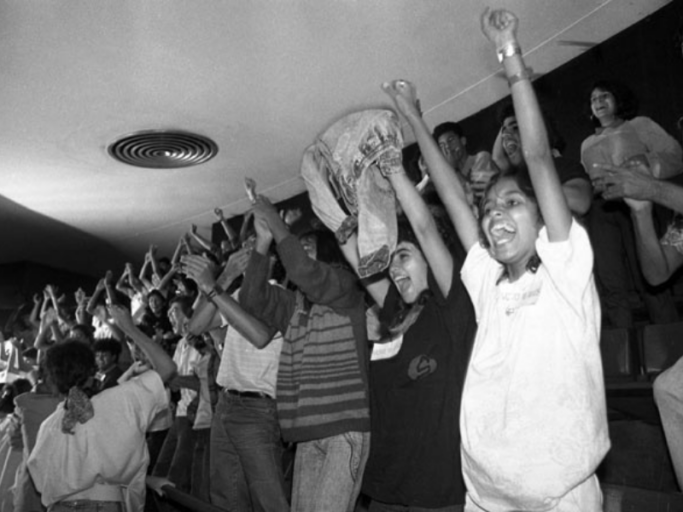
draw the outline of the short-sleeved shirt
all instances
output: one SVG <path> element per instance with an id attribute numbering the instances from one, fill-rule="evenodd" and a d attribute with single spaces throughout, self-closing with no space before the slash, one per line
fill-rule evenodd
<path id="1" fill-rule="evenodd" d="M 583 179 L 590 182 L 589 177 L 581 163 L 577 161 L 560 156 L 552 158 L 561 184 L 563 184 L 574 179 Z"/>
<path id="2" fill-rule="evenodd" d="M 189 376 L 194 375 L 194 367 L 202 356 L 194 347 L 192 347 L 189 343 L 184 336 L 177 344 L 173 359 L 177 366 L 177 374 L 180 376 Z M 182 417 L 187 416 L 187 408 L 197 395 L 197 391 L 184 387 L 180 389 L 180 400 L 177 405 L 176 412 L 176 416 Z"/>
<path id="3" fill-rule="evenodd" d="M 386 503 L 427 508 L 437 508 L 464 504 L 465 490 L 461 472 L 459 422 L 460 401 L 467 363 L 476 328 L 473 310 L 456 265 L 448 298 L 443 296 L 431 273 L 429 275 L 429 289 L 432 294 L 413 325 L 404 334 L 400 350 L 393 358 L 370 362 L 371 425 L 371 447 L 363 483 L 363 492 L 375 500 Z M 380 317 L 385 321 L 393 317 L 401 299 L 396 287 L 391 286 Z"/>
<path id="4" fill-rule="evenodd" d="M 127 510 L 131 512 L 143 512 L 145 497 L 145 476 L 149 460 L 145 434 L 154 416 L 167 407 L 167 399 L 162 380 L 156 372 L 148 371 L 118 386 L 106 390 L 92 397 L 94 416 L 84 424 L 76 424 L 74 435 L 62 433 L 61 426 L 65 411 L 63 401 L 57 408 L 41 425 L 34 448 L 28 462 L 29 468 L 37 489 L 41 492 L 43 504 L 47 507 L 59 501 L 67 500 L 71 495 L 90 489 L 97 483 L 122 487 L 127 505 Z"/>
<path id="5" fill-rule="evenodd" d="M 600 306 L 592 272 L 593 253 L 585 230 L 574 220 L 567 241 L 550 243 L 544 227 L 536 242 L 536 250 L 542 262 L 536 273 L 527 272 L 514 282 L 500 278 L 504 267 L 477 243 L 470 250 L 462 270 L 462 278 L 472 298 L 479 326 L 468 370 L 462 399 L 461 422 L 463 471 L 468 491 L 474 502 L 486 510 L 549 510 L 563 496 L 593 473 L 609 448 L 604 386 L 599 346 Z"/>
<path id="6" fill-rule="evenodd" d="M 244 392 L 250 391 L 264 393 L 273 398 L 276 397 L 277 374 L 283 339 L 282 334 L 278 332 L 267 346 L 260 349 L 256 347 L 244 337 L 223 318 L 224 325 L 228 325 L 216 383 L 226 389 L 232 389 Z M 232 296 L 237 302 L 239 297 L 239 289 Z"/>

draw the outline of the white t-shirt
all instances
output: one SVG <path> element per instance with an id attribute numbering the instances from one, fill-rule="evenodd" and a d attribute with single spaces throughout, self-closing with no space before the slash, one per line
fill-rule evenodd
<path id="1" fill-rule="evenodd" d="M 464 388 L 461 413 L 462 458 L 464 477 L 471 500 L 490 512 L 508 510 L 548 510 L 563 496 L 592 474 L 609 448 L 603 375 L 599 348 L 600 308 L 592 273 L 593 253 L 585 230 L 574 221 L 567 241 L 550 244 L 544 227 L 535 245 L 542 263 L 536 273 L 527 272 L 513 284 L 504 279 L 497 283 L 504 268 L 478 243 L 469 251 L 461 275 L 475 308 L 478 328 Z"/>
<path id="2" fill-rule="evenodd" d="M 145 499 L 145 477 L 149 459 L 145 434 L 154 417 L 168 405 L 163 383 L 156 371 L 148 371 L 128 381 L 95 395 L 91 399 L 95 414 L 86 424 L 77 424 L 73 435 L 63 433 L 61 427 L 64 410 L 64 401 L 41 425 L 35 446 L 31 453 L 28 464 L 31 475 L 46 507 L 93 487 L 96 483 L 121 487 L 129 512 L 143 512 Z"/>
<path id="3" fill-rule="evenodd" d="M 199 358 L 193 365 L 193 370 L 200 381 L 199 400 L 195 420 L 193 425 L 193 429 L 197 430 L 210 428 L 212 420 L 213 414 L 211 406 L 211 401 L 209 385 L 209 375 L 208 375 L 211 353 L 206 353 Z"/>
<path id="4" fill-rule="evenodd" d="M 261 349 L 257 348 L 245 338 L 223 318 L 224 325 L 228 325 L 222 354 L 216 381 L 222 388 L 246 392 L 247 391 L 264 393 L 275 399 L 276 395 L 277 374 L 283 339 L 281 334 L 277 333 L 267 346 Z M 238 290 L 232 296 L 234 300 L 238 301 Z"/>
<path id="5" fill-rule="evenodd" d="M 177 366 L 177 374 L 180 376 L 189 376 L 194 375 L 194 366 L 201 356 L 199 352 L 187 342 L 187 340 L 184 336 L 177 344 L 173 359 Z M 181 387 L 180 390 L 180 399 L 177 405 L 176 412 L 176 416 L 181 417 L 187 416 L 187 409 L 198 393 L 190 388 Z"/>

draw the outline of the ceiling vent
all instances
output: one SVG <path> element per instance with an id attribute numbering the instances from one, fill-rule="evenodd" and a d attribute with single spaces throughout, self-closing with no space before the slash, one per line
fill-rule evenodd
<path id="1" fill-rule="evenodd" d="M 108 148 L 109 154 L 117 160 L 128 165 L 147 168 L 166 169 L 180 168 L 198 165 L 206 162 L 215 156 L 218 152 L 218 145 L 210 139 L 193 133 L 178 131 L 153 130 L 155 131 L 142 131 L 124 137 L 111 144 Z"/>

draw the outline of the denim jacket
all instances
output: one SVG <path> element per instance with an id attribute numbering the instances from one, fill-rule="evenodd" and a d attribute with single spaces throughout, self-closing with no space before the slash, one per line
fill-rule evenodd
<path id="1" fill-rule="evenodd" d="M 330 126 L 304 153 L 301 169 L 301 174 L 306 184 L 314 212 L 328 228 L 334 232 L 340 243 L 344 243 L 357 227 L 360 262 L 358 275 L 366 277 L 386 269 L 397 242 L 396 201 L 392 186 L 381 174 L 378 165 L 379 160 L 387 161 L 387 156 L 399 154 L 403 145 L 403 140 L 399 122 L 395 113 L 389 110 L 365 110 L 347 115 Z M 396 165 L 402 165 L 399 159 Z"/>

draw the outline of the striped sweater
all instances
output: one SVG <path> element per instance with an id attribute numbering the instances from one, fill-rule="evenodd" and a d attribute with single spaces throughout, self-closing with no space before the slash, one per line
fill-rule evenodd
<path id="1" fill-rule="evenodd" d="M 269 325 L 280 330 L 284 335 L 277 380 L 277 407 L 283 438 L 289 442 L 299 442 L 325 438 L 353 431 L 370 432 L 368 388 L 368 350 L 364 306 L 364 296 L 355 275 L 348 271 L 310 259 L 294 236 L 289 236 L 278 243 L 278 251 L 290 280 L 296 284 L 299 291 L 295 292 L 268 283 L 268 258 L 254 251 L 249 262 L 240 294 L 240 302 L 245 309 Z"/>

